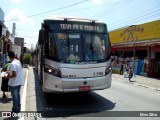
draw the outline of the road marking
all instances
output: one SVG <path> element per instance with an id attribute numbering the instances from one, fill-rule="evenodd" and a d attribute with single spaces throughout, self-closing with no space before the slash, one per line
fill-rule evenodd
<path id="1" fill-rule="evenodd" d="M 28 76 L 28 70 L 27 68 L 27 72 L 24 85 L 23 91 L 21 99 L 21 111 L 25 111 L 26 98 L 27 88 L 28 78 L 27 80 Z M 24 117 L 20 117 L 19 120 L 24 120 Z"/>
<path id="2" fill-rule="evenodd" d="M 160 91 L 160 89 L 158 88 L 154 88 L 155 89 L 153 90 Z"/>
<path id="3" fill-rule="evenodd" d="M 142 86 L 143 87 L 148 88 L 150 87 L 142 84 L 138 84 L 138 86 Z"/>
<path id="4" fill-rule="evenodd" d="M 138 83 L 130 83 L 136 86 L 145 87 L 143 88 L 148 88 L 152 89 L 156 91 L 160 91 L 160 89 L 158 88 L 156 88 L 149 86 Z M 122 78 L 122 79 L 116 77 L 112 77 L 113 80 L 121 81 L 125 83 L 128 83 L 127 80 Z"/>

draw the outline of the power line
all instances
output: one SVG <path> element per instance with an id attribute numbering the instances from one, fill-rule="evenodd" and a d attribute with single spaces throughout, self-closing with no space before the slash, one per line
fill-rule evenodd
<path id="1" fill-rule="evenodd" d="M 16 30 L 29 32 L 33 32 L 32 33 L 36 31 L 32 31 L 24 29 L 17 29 L 16 27 Z M 11 29 L 13 28 L 9 27 L 7 27 Z"/>
<path id="2" fill-rule="evenodd" d="M 52 10 L 41 13 L 30 15 L 26 17 L 22 18 L 13 19 L 7 20 L 4 22 L 8 21 L 12 21 L 17 20 L 24 19 L 28 17 L 32 17 L 37 16 L 51 12 L 56 11 L 62 9 L 63 9 L 77 5 L 88 1 L 90 0 L 84 0 L 80 2 L 77 2 L 73 4 L 66 6 L 62 7 Z"/>
<path id="3" fill-rule="evenodd" d="M 110 5 L 113 5 L 121 2 L 115 2 L 113 3 L 104 3 L 103 5 L 99 5 L 92 7 L 88 7 L 80 9 L 76 9 L 73 11 L 74 10 L 62 12 L 56 13 L 54 14 L 59 14 L 72 12 L 83 11 L 83 10 L 92 9 L 98 7 Z M 26 16 L 28 17 L 14 19 L 6 20 L 7 23 L 7 21 L 11 21 L 14 20 L 12 21 L 16 20 L 25 19 L 30 16 Z M 40 16 L 44 14 L 42 14 L 38 15 L 37 13 L 37 16 L 42 17 Z M 24 31 L 28 31 L 29 30 L 22 30 Z M 31 32 L 33 32 L 32 30 Z M 19 30 L 20 30 L 20 29 L 19 28 Z M 29 31 L 29 32 L 30 32 L 31 31 Z"/>
<path id="4" fill-rule="evenodd" d="M 101 16 L 105 14 L 109 14 L 111 11 L 116 10 L 118 10 L 115 8 L 119 8 L 131 1 L 132 0 L 123 0 L 117 4 L 113 5 L 111 8 L 107 9 L 106 9 L 103 11 L 99 13 L 92 17 Z"/>
<path id="5" fill-rule="evenodd" d="M 29 32 L 35 32 L 33 31 L 23 29 L 15 29 L 18 30 Z"/>
<path id="6" fill-rule="evenodd" d="M 17 36 L 19 37 L 26 38 L 37 39 L 38 41 L 38 38 L 27 36 Z"/>
<path id="7" fill-rule="evenodd" d="M 153 11 L 151 12 L 138 17 L 132 18 L 130 18 L 132 19 L 121 23 L 116 24 L 111 26 L 111 28 L 118 28 L 115 26 L 123 26 L 127 24 L 130 24 L 136 22 L 144 20 L 142 19 L 150 18 L 154 16 L 159 15 L 160 13 L 156 13 L 160 11 L 160 8 L 159 10 Z"/>
<path id="8" fill-rule="evenodd" d="M 109 5 L 112 5 L 120 3 L 121 2 L 116 2 L 112 3 L 104 3 L 103 5 L 99 5 L 92 7 L 88 7 L 80 9 L 76 9 L 73 11 L 74 10 L 62 12 L 56 13 L 54 14 L 60 14 L 64 13 L 75 12 L 84 10 L 91 9 L 98 7 Z M 46 14 L 44 13 L 41 13 L 37 14 L 29 16 L 23 18 L 19 18 L 15 19 L 6 20 L 6 22 L 11 21 L 23 19 L 27 19 L 25 18 L 30 17 L 39 16 L 40 17 L 44 14 Z M 46 13 L 50 12 L 52 12 L 56 10 L 60 9 L 62 8 L 59 8 L 51 11 L 47 11 Z M 89 1 L 90 0 L 88 0 L 88 1 Z M 83 2 L 83 1 L 82 0 L 82 2 Z"/>
<path id="9" fill-rule="evenodd" d="M 101 16 L 105 14 L 109 14 L 111 12 L 109 11 L 118 10 L 114 8 L 118 8 L 117 7 L 119 8 L 131 1 L 132 0 L 122 0 L 122 1 L 114 3 L 110 3 L 110 4 L 107 3 L 106 5 L 115 5 L 113 6 L 106 12 L 106 10 L 96 15 L 97 16 Z M 124 25 L 132 22 L 133 20 L 133 22 L 136 21 L 141 21 L 137 19 L 143 19 L 145 18 L 142 18 L 146 16 L 148 18 L 146 15 L 144 15 L 133 19 L 133 17 L 128 18 L 128 19 L 132 19 L 125 22 L 120 23 L 118 20 L 118 24 L 112 25 L 111 28 L 114 27 L 121 25 Z M 90 0 L 86 0 L 76 3 L 63 7 L 52 10 L 46 12 L 33 15 L 27 16 L 30 17 L 37 16 L 50 12 L 55 11 L 61 9 L 67 8 L 81 3 L 84 2 L 89 1 Z M 78 9 L 73 11 L 61 12 L 57 14 L 71 12 L 76 12 L 82 10 L 91 9 L 99 6 L 94 6 L 96 7 L 91 7 L 80 9 Z M 16 29 L 19 30 L 30 32 L 34 32 L 32 31 L 22 29 Z M 105 6 L 104 3 L 103 5 L 99 5 L 101 6 Z M 23 19 L 25 18 L 21 18 L 19 19 Z M 154 16 L 156 15 L 151 15 Z M 16 19 L 11 19 L 14 20 Z M 140 14 L 139 12 L 138 14 Z M 149 14 L 151 14 L 150 12 Z M 16 20 L 18 20 L 17 18 Z M 135 18 L 135 15 L 134 16 Z"/>
<path id="10" fill-rule="evenodd" d="M 131 17 L 128 19 L 132 19 L 126 22 L 121 23 L 121 24 L 118 22 L 120 21 L 116 22 L 119 23 L 118 25 L 115 26 L 117 26 L 120 24 L 122 27 L 123 26 L 125 25 L 123 24 L 127 24 L 142 20 L 144 19 L 158 15 L 160 14 L 158 12 L 157 14 L 153 12 L 150 13 L 146 15 L 142 16 L 136 18 Z M 113 6 L 108 10 L 106 10 L 96 15 L 97 16 L 102 16 L 103 14 L 103 16 L 107 14 L 108 15 L 110 13 L 112 13 L 110 12 L 116 9 L 117 10 L 116 8 L 120 8 L 121 7 L 131 1 L 123 1 L 123 4 L 120 4 L 122 3 Z M 138 15 L 140 14 L 139 12 Z M 156 10 L 155 12 L 157 12 Z M 135 17 L 135 15 L 133 16 Z"/>
<path id="11" fill-rule="evenodd" d="M 75 12 L 85 10 L 94 8 L 108 5 L 113 5 L 121 2 L 116 2 L 114 3 L 105 3 L 105 4 L 92 7 L 88 7 L 80 9 L 76 9 L 73 11 L 74 10 L 62 12 L 56 13 L 54 14 L 60 14 L 64 13 Z"/>
<path id="12" fill-rule="evenodd" d="M 114 3 L 104 3 L 103 5 L 98 5 L 93 7 L 86 7 L 86 8 L 82 8 L 82 9 L 75 9 L 74 11 L 73 10 L 72 11 L 59 12 L 59 13 L 55 13 L 55 14 L 62 14 L 62 13 L 77 12 L 77 11 L 87 10 L 87 9 L 92 9 L 97 7 L 101 7 L 101 6 L 107 6 L 107 5 L 115 5 L 115 4 L 118 4 L 122 2 L 114 2 Z M 16 28 L 16 30 L 26 31 L 26 32 L 34 32 L 35 31 L 25 30 L 25 29 L 18 29 Z M 16 19 L 12 19 L 12 20 L 16 20 Z M 8 27 L 12 29 L 11 27 Z M 22 18 L 21 18 L 22 19 Z M 18 20 L 18 19 L 17 19 Z"/>
<path id="13" fill-rule="evenodd" d="M 136 14 L 127 18 L 125 18 L 126 21 L 127 19 L 131 19 L 132 21 L 133 17 L 139 16 L 140 15 L 151 11 L 151 13 L 155 12 L 155 11 L 151 11 L 150 11 L 160 7 L 159 6 L 158 7 L 155 7 L 148 10 Z M 120 23 L 120 20 L 118 20 L 118 22 L 119 24 L 124 23 L 123 20 L 121 20 L 122 22 Z M 159 10 L 159 9 L 158 9 Z M 157 11 L 157 10 L 156 11 Z M 149 13 L 150 14 L 150 13 Z"/>

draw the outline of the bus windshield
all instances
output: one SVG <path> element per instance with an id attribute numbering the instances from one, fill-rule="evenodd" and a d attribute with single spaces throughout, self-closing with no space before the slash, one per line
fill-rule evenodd
<path id="1" fill-rule="evenodd" d="M 88 62 L 86 63 L 97 63 L 106 61 L 106 60 L 110 55 L 109 50 L 110 44 L 107 36 L 104 34 L 96 33 L 98 34 L 88 33 L 68 33 L 58 32 L 56 33 L 49 33 L 49 41 L 48 43 L 49 53 L 47 52 L 49 58 L 58 60 L 59 62 L 64 63 L 70 63 L 75 64 Z"/>

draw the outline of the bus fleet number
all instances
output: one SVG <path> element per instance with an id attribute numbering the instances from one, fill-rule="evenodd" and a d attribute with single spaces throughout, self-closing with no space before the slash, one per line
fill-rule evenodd
<path id="1" fill-rule="evenodd" d="M 94 76 L 103 76 L 103 72 L 94 72 Z"/>

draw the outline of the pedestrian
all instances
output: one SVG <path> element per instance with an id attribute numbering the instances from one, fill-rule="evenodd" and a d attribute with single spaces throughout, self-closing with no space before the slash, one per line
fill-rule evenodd
<path id="1" fill-rule="evenodd" d="M 121 62 L 120 73 L 120 75 L 123 75 L 123 62 Z"/>
<path id="2" fill-rule="evenodd" d="M 133 77 L 133 70 L 131 65 L 129 68 L 128 75 L 129 73 L 129 82 L 131 82 L 131 78 Z"/>
<path id="3" fill-rule="evenodd" d="M 129 76 L 129 66 L 128 62 L 125 66 L 124 78 L 128 78 Z"/>
<path id="4" fill-rule="evenodd" d="M 8 84 L 9 78 L 2 77 L 1 90 L 3 93 L 2 98 L 6 98 L 7 97 L 5 92 L 9 92 L 10 91 L 9 88 Z M 2 68 L 1 72 L 7 72 L 5 71 L 9 70 L 10 65 L 10 61 L 7 61 L 3 68 Z"/>
<path id="5" fill-rule="evenodd" d="M 129 73 L 129 69 L 130 67 L 128 62 L 126 65 L 126 69 L 125 67 L 127 74 Z"/>
<path id="6" fill-rule="evenodd" d="M 16 113 L 20 112 L 21 107 L 20 100 L 20 90 L 21 86 L 23 83 L 23 75 L 22 66 L 19 60 L 15 59 L 15 53 L 13 51 L 9 51 L 8 54 L 9 59 L 10 57 L 11 62 L 9 71 L 6 73 L 10 74 L 7 76 L 9 79 L 8 85 L 10 86 L 10 89 L 13 102 L 12 113 Z"/>

